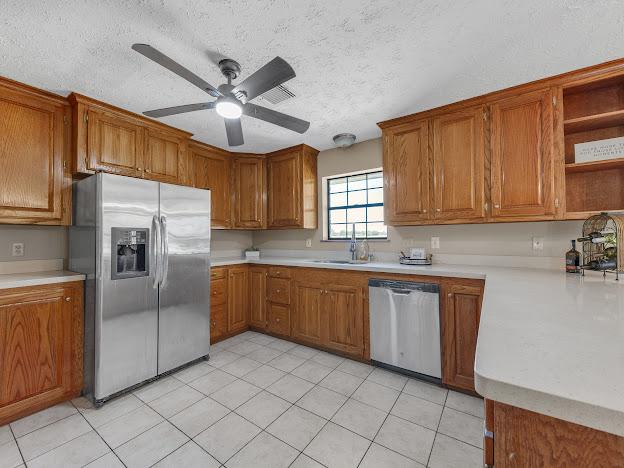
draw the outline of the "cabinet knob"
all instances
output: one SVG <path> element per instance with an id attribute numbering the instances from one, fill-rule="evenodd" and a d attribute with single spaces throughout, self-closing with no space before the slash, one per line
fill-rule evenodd
<path id="1" fill-rule="evenodd" d="M 280 293 L 280 289 L 278 289 L 277 288 L 276 293 Z"/>
<path id="2" fill-rule="evenodd" d="M 140 167 L 137 167 L 138 172 L 139 171 L 140 171 L 144 170 Z"/>
<path id="3" fill-rule="evenodd" d="M 216 327 L 216 322 L 212 322 L 212 325 Z"/>
<path id="4" fill-rule="evenodd" d="M 276 276 L 279 276 L 280 274 L 279 270 L 278 272 L 277 270 L 275 273 Z"/>
<path id="5" fill-rule="evenodd" d="M 277 318 L 276 321 L 278 324 L 280 322 L 280 318 Z"/>
<path id="6" fill-rule="evenodd" d="M 425 209 L 424 208 L 423 213 L 427 213 L 427 210 Z"/>
<path id="7" fill-rule="evenodd" d="M 65 300 L 66 302 L 70 302 L 71 301 L 71 297 L 66 297 Z"/>
<path id="8" fill-rule="evenodd" d="M 515 452 L 511 452 L 508 457 L 510 461 L 514 461 L 516 457 L 516 453 Z"/>
<path id="9" fill-rule="evenodd" d="M 436 208 L 436 212 L 440 212 L 442 210 L 440 208 Z"/>
<path id="10" fill-rule="evenodd" d="M 448 293 L 448 297 L 451 298 L 453 297 L 453 293 Z"/>
<path id="11" fill-rule="evenodd" d="M 494 204 L 494 207 L 498 209 L 499 207 L 500 209 L 500 205 L 498 204 Z"/>

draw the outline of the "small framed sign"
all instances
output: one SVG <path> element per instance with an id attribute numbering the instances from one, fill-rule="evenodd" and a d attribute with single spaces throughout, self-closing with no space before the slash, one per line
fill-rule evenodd
<path id="1" fill-rule="evenodd" d="M 619 137 L 576 144 L 574 145 L 575 157 L 575 163 L 593 162 L 613 159 L 624 158 L 624 137 Z"/>

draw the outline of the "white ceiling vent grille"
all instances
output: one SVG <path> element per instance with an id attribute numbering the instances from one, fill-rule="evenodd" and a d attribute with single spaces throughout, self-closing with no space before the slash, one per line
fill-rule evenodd
<path id="1" fill-rule="evenodd" d="M 271 89 L 260 95 L 261 98 L 264 99 L 273 104 L 277 104 L 284 101 L 295 97 L 294 93 L 284 85 L 279 85 Z"/>

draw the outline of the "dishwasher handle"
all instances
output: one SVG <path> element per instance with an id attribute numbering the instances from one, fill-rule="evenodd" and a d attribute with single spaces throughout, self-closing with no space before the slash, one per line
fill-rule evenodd
<path id="1" fill-rule="evenodd" d="M 378 288 L 390 289 L 397 292 L 397 294 L 407 294 L 403 291 L 415 292 L 416 291 L 438 294 L 440 290 L 439 284 L 433 283 L 429 283 L 401 281 L 371 278 L 368 283 L 369 287 Z"/>
<path id="2" fill-rule="evenodd" d="M 394 294 L 401 295 L 407 295 L 411 294 L 415 290 L 390 288 L 389 290 Z"/>

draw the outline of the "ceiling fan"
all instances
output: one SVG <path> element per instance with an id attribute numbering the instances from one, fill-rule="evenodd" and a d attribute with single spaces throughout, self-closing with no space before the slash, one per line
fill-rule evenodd
<path id="1" fill-rule="evenodd" d="M 170 107 L 143 112 L 144 115 L 155 118 L 207 109 L 215 109 L 218 114 L 224 118 L 228 142 L 229 146 L 238 146 L 244 143 L 243 135 L 240 117 L 244 115 L 265 121 L 302 134 L 306 132 L 310 125 L 307 121 L 260 106 L 250 103 L 249 101 L 269 90 L 291 79 L 296 76 L 294 71 L 288 63 L 280 57 L 276 57 L 237 85 L 232 85 L 232 80 L 236 79 L 241 73 L 241 67 L 237 62 L 231 59 L 222 59 L 218 65 L 222 73 L 227 79 L 227 83 L 221 84 L 216 88 L 156 49 L 146 44 L 134 44 L 131 48 L 164 67 L 216 98 L 214 101 Z"/>

